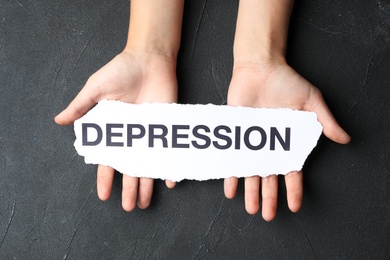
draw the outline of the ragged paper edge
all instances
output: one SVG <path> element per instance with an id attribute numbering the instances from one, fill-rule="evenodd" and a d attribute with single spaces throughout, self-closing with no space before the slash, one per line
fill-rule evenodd
<path id="1" fill-rule="evenodd" d="M 91 156 L 83 154 L 83 153 L 76 144 L 79 140 L 76 136 L 75 147 L 80 156 L 84 156 L 85 163 L 90 164 L 98 164 L 114 168 L 119 172 L 134 177 L 141 177 L 159 179 L 165 180 L 168 179 L 172 181 L 178 182 L 185 179 L 190 180 L 196 180 L 200 181 L 218 179 L 233 177 L 241 178 L 244 177 L 259 176 L 264 177 L 272 175 L 285 175 L 291 172 L 302 170 L 305 162 L 312 151 L 317 145 L 322 132 L 323 128 L 317 117 L 316 113 L 308 111 L 295 110 L 288 108 L 262 108 L 242 107 L 220 106 L 209 104 L 205 105 L 177 104 L 155 103 L 131 104 L 119 101 L 107 100 L 102 100 L 95 108 L 91 110 L 83 117 L 75 122 L 75 134 L 76 132 L 76 126 L 79 121 L 86 117 L 91 116 L 91 115 L 96 107 L 107 104 L 118 104 L 128 106 L 134 106 L 138 107 L 147 106 L 166 106 L 189 107 L 197 107 L 201 106 L 208 109 L 218 108 L 222 107 L 227 110 L 234 109 L 243 109 L 247 111 L 253 110 L 272 111 L 279 111 L 306 113 L 315 115 L 316 123 L 318 123 L 318 129 L 317 127 L 318 136 L 311 146 L 310 150 L 302 161 L 297 167 L 282 171 L 277 170 L 271 172 L 258 174 L 255 171 L 250 173 L 244 173 L 238 170 L 233 174 L 226 175 L 217 173 L 208 175 L 207 178 L 191 177 L 186 177 L 174 175 L 167 175 L 163 173 L 144 173 L 142 170 L 138 171 L 130 170 L 130 172 L 119 165 L 109 162 L 105 159 L 99 158 L 91 158 Z M 186 172 L 186 169 L 181 170 Z"/>

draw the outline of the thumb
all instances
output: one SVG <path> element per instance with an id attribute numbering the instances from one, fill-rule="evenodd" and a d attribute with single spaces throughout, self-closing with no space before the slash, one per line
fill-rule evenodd
<path id="1" fill-rule="evenodd" d="M 330 110 L 323 99 L 321 95 L 320 98 L 317 102 L 317 106 L 314 112 L 316 112 L 318 117 L 319 122 L 323 125 L 323 132 L 325 136 L 326 136 L 333 141 L 337 143 L 344 144 L 346 144 L 350 142 L 351 138 L 341 127 L 336 120 L 332 114 Z"/>
<path id="2" fill-rule="evenodd" d="M 67 125 L 72 124 L 76 120 L 81 117 L 91 109 L 96 103 L 96 99 L 97 95 L 92 91 L 90 91 L 90 88 L 86 85 L 68 106 L 68 107 L 55 117 L 55 122 L 60 125 Z"/>

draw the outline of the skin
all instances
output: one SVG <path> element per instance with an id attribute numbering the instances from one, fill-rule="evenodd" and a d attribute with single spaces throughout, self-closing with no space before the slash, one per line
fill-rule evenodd
<path id="1" fill-rule="evenodd" d="M 285 50 L 288 26 L 293 0 L 266 1 L 262 0 L 240 0 L 234 47 L 234 63 L 233 74 L 228 93 L 228 105 L 235 106 L 264 107 L 274 108 L 285 107 L 316 112 L 324 128 L 324 134 L 333 141 L 343 144 L 350 142 L 350 137 L 338 124 L 325 103 L 319 90 L 293 70 L 285 61 Z M 181 25 L 184 1 L 180 0 L 132 0 L 130 22 L 127 45 L 123 52 L 90 77 L 84 87 L 68 107 L 55 118 L 56 123 L 63 125 L 71 124 L 82 116 L 98 102 L 103 99 L 119 100 L 131 103 L 156 102 L 177 102 L 176 60 L 180 43 Z M 275 218 L 277 206 L 278 177 L 272 175 L 266 178 L 253 177 L 245 178 L 245 208 L 249 214 L 257 214 L 261 199 L 262 215 L 267 222 Z M 146 178 L 134 178 L 123 174 L 122 205 L 126 211 L 132 211 L 137 206 L 142 209 L 147 208 L 150 204 L 153 191 L 153 180 Z M 285 176 L 288 205 L 291 211 L 295 212 L 300 209 L 303 195 L 302 172 L 291 172 Z M 106 201 L 110 196 L 114 174 L 114 169 L 99 164 L 97 174 L 97 186 L 99 198 Z M 237 178 L 228 178 L 223 182 L 226 198 L 234 198 L 237 188 Z M 166 180 L 167 187 L 173 188 L 176 184 Z"/>
<path id="2" fill-rule="evenodd" d="M 289 20 L 293 4 L 292 0 L 267 1 L 263 0 L 240 0 L 235 39 L 234 44 L 234 63 L 233 74 L 228 93 L 228 105 L 235 106 L 261 107 L 268 108 L 290 108 L 298 110 L 312 111 L 317 113 L 318 119 L 324 128 L 323 133 L 330 139 L 343 145 L 350 141 L 350 137 L 338 124 L 323 99 L 319 90 L 309 82 L 302 77 L 286 63 L 285 52 Z M 250 214 L 257 214 L 262 203 L 262 216 L 267 222 L 272 220 L 276 217 L 278 186 L 278 178 L 274 174 L 265 178 L 257 176 L 245 178 L 245 209 Z M 303 193 L 303 180 L 302 171 L 288 173 L 285 178 L 288 206 L 292 212 L 297 212 L 301 208 Z M 229 178 L 224 181 L 225 196 L 230 199 L 235 197 L 238 182 L 238 178 Z"/>
<path id="3" fill-rule="evenodd" d="M 118 100 L 130 103 L 159 102 L 173 103 L 177 101 L 177 90 L 176 67 L 177 54 L 180 44 L 181 26 L 184 0 L 131 0 L 131 15 L 127 45 L 125 50 L 90 77 L 84 87 L 67 108 L 55 117 L 55 122 L 60 125 L 72 124 L 75 120 L 81 117 L 99 101 L 105 99 Z M 136 178 L 123 175 L 122 196 L 122 206 L 125 211 L 133 211 L 137 206 L 143 210 L 150 205 L 153 189 L 153 179 L 145 178 Z M 99 165 L 97 172 L 97 190 L 100 200 L 107 200 L 111 193 L 114 174 L 114 169 L 110 167 Z M 166 180 L 166 185 L 170 188 L 174 187 L 175 183 Z"/>

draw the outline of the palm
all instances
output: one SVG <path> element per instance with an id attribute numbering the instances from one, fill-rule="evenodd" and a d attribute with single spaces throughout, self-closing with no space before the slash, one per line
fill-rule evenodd
<path id="1" fill-rule="evenodd" d="M 160 56 L 134 52 L 122 52 L 111 61 L 90 77 L 85 86 L 65 111 L 56 118 L 57 123 L 62 125 L 69 124 L 83 115 L 100 100 L 105 99 L 118 100 L 131 103 L 156 102 L 167 102 L 171 103 L 177 101 L 177 82 L 175 74 L 175 64 L 164 57 Z"/>
<path id="2" fill-rule="evenodd" d="M 172 103 L 177 101 L 177 82 L 175 72 L 175 61 L 170 58 L 164 56 L 139 52 L 124 51 L 90 77 L 85 86 L 67 108 L 55 118 L 56 122 L 61 125 L 65 125 L 70 124 L 82 116 L 98 102 L 103 99 L 118 100 L 130 103 L 157 102 L 163 102 Z M 130 211 L 134 209 L 137 203 L 140 208 L 145 208 L 149 206 L 153 190 L 153 180 L 145 178 L 135 178 L 127 175 L 123 175 L 122 204 L 125 210 Z M 103 200 L 107 200 L 111 193 L 114 171 L 111 167 L 103 166 L 99 165 L 97 175 L 97 185 L 99 197 Z M 167 181 L 168 187 L 173 187 L 174 183 Z"/>
<path id="3" fill-rule="evenodd" d="M 271 108 L 289 108 L 316 112 L 319 120 L 324 127 L 324 134 L 329 138 L 340 143 L 345 143 L 349 142 L 349 137 L 337 123 L 325 103 L 319 90 L 301 76 L 286 64 L 270 64 L 266 65 L 252 64 L 245 64 L 235 67 L 228 95 L 228 105 L 237 106 L 262 107 Z M 259 208 L 259 200 L 260 186 L 261 184 L 262 202 L 262 214 L 265 220 L 272 220 L 275 216 L 276 212 L 278 181 L 276 176 L 271 176 L 261 179 L 257 176 L 251 177 L 245 179 L 245 198 L 246 208 L 249 213 L 253 214 L 257 212 Z M 295 212 L 300 208 L 302 199 L 302 172 L 291 172 L 285 176 L 287 191 L 288 203 L 291 210 Z M 225 179 L 225 194 L 229 199 L 235 196 L 237 185 L 237 178 Z"/>
<path id="4" fill-rule="evenodd" d="M 249 67 L 239 67 L 235 69 L 230 87 L 228 96 L 230 105 L 244 105 L 258 107 L 278 108 L 283 107 L 306 111 L 313 99 L 318 99 L 320 96 L 318 90 L 287 65 L 279 65 L 281 66 L 268 68 Z M 248 95 L 245 93 L 252 93 L 252 95 Z"/>
<path id="5" fill-rule="evenodd" d="M 176 78 L 169 66 L 174 64 L 167 64 L 168 62 L 162 57 L 156 60 L 151 61 L 152 57 L 138 53 L 129 53 L 123 52 L 91 77 L 88 82 L 87 86 L 91 85 L 91 88 L 96 88 L 98 94 L 97 99 L 104 99 L 119 100 L 131 103 L 154 102 L 176 102 L 176 95 L 177 83 Z M 154 66 L 156 68 L 150 68 Z"/>

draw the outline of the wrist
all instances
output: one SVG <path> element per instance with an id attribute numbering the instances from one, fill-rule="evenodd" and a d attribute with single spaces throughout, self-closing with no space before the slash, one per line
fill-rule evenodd
<path id="1" fill-rule="evenodd" d="M 176 73 L 177 57 L 174 55 L 170 55 L 160 49 L 154 49 L 150 47 L 146 48 L 140 45 L 127 45 L 125 49 L 121 52 L 124 54 L 124 57 L 134 57 L 142 66 L 142 67 L 162 69 L 167 72 L 169 72 L 175 75 Z"/>
<path id="2" fill-rule="evenodd" d="M 238 60 L 234 62 L 233 70 L 233 74 L 232 78 L 239 78 L 244 81 L 248 78 L 254 77 L 258 78 L 262 82 L 266 82 L 268 77 L 275 71 L 283 67 L 289 67 L 285 60 L 281 59 L 277 59 L 269 58 L 270 59 L 255 60 L 257 61 L 249 60 Z"/>
<path id="3" fill-rule="evenodd" d="M 168 56 L 160 54 L 161 53 L 142 51 L 144 50 L 134 49 L 129 47 L 122 52 L 119 56 L 125 64 L 130 64 L 131 70 L 136 72 L 140 75 L 142 80 L 144 83 L 148 81 L 155 83 L 151 84 L 145 84 L 152 90 L 167 90 L 165 89 L 177 90 L 176 67 L 177 61 L 175 57 Z"/>
<path id="4" fill-rule="evenodd" d="M 234 57 L 235 63 L 241 63 L 245 62 L 249 63 L 270 64 L 285 63 L 285 55 L 289 20 L 293 4 L 293 0 L 264 1 L 248 0 L 240 0 L 234 43 Z"/>
<path id="5" fill-rule="evenodd" d="M 151 42 L 152 41 L 142 41 L 136 40 L 138 41 L 128 41 L 125 48 L 124 49 L 125 52 L 137 52 L 146 54 L 159 56 L 164 57 L 168 59 L 176 61 L 178 52 L 178 48 L 174 48 L 168 44 L 162 44 L 161 42 L 158 44 L 147 44 Z"/>
<path id="6" fill-rule="evenodd" d="M 285 54 L 284 48 L 279 46 L 275 44 L 270 40 L 266 41 L 256 41 L 244 40 L 236 39 L 234 47 L 234 67 L 248 66 L 255 67 L 264 67 L 277 66 L 286 63 Z"/>
<path id="7" fill-rule="evenodd" d="M 136 102 L 139 103 L 147 101 L 150 102 L 159 102 L 168 103 L 177 102 L 177 90 L 178 88 L 176 76 L 176 59 L 155 53 L 146 52 L 136 49 L 130 48 L 126 49 L 116 57 L 122 65 L 124 69 L 119 73 L 128 79 L 129 81 L 134 83 L 138 88 L 136 96 L 138 96 Z"/>
<path id="8" fill-rule="evenodd" d="M 161 0 L 157 1 L 153 0 L 131 0 L 130 16 L 130 20 L 127 44 L 125 50 L 127 49 L 136 50 L 148 53 L 156 54 L 169 57 L 176 58 L 180 47 L 181 28 L 181 24 L 184 4 L 184 0 Z"/>
<path id="9" fill-rule="evenodd" d="M 284 48 L 282 48 L 271 43 L 266 43 L 264 44 L 260 42 L 240 41 L 239 40 L 238 44 L 236 40 L 234 48 L 234 66 L 241 64 L 254 64 L 261 65 L 278 64 L 282 64 L 286 63 L 285 52 Z"/>

